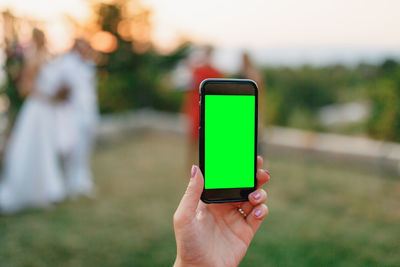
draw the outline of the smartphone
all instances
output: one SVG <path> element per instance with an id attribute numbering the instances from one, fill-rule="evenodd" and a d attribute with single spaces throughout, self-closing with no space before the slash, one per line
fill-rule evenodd
<path id="1" fill-rule="evenodd" d="M 258 115 L 258 89 L 255 81 L 244 79 L 206 79 L 200 85 L 200 116 L 199 139 L 199 166 L 204 176 L 204 188 L 202 193 L 201 200 L 206 203 L 218 203 L 248 201 L 248 195 L 256 189 L 257 143 Z"/>

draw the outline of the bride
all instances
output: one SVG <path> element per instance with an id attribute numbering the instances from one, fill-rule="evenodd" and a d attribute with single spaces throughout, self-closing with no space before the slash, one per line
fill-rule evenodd
<path id="1" fill-rule="evenodd" d="M 32 48 L 28 52 L 20 86 L 20 92 L 23 96 L 27 96 L 16 122 L 5 152 L 2 179 L 0 183 L 0 211 L 4 213 L 12 213 L 24 208 L 33 207 L 49 207 L 52 203 L 62 200 L 65 195 L 60 164 L 59 166 L 57 151 L 55 107 L 57 101 L 60 97 L 60 88 L 54 66 L 55 63 L 50 60 L 45 43 L 45 37 L 42 31 L 35 29 L 32 36 L 33 42 Z"/>

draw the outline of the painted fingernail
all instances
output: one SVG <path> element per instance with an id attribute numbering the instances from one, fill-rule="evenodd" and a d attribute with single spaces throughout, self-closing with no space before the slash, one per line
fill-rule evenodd
<path id="1" fill-rule="evenodd" d="M 257 192 L 253 192 L 251 195 L 255 200 L 259 200 L 261 196 L 259 192 L 255 191 Z"/>
<path id="2" fill-rule="evenodd" d="M 189 178 L 194 178 L 195 175 L 197 171 L 197 166 L 196 165 L 192 165 L 191 172 L 191 177 Z"/>
<path id="3" fill-rule="evenodd" d="M 254 211 L 254 215 L 257 217 L 260 217 L 262 213 L 261 209 L 257 209 Z"/>

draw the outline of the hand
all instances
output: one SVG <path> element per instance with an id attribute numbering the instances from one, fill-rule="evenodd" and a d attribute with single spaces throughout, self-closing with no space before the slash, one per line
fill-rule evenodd
<path id="1" fill-rule="evenodd" d="M 177 246 L 177 257 L 174 266 L 237 266 L 243 258 L 254 235 L 268 212 L 267 206 L 263 204 L 266 200 L 267 196 L 266 192 L 260 187 L 269 180 L 269 173 L 260 168 L 263 161 L 261 157 L 257 157 L 257 190 L 249 195 L 249 202 L 214 204 L 206 204 L 199 200 L 203 189 L 204 181 L 201 171 L 196 165 L 192 167 L 192 177 L 185 193 L 174 215 L 174 228 Z M 247 215 L 247 217 L 241 214 L 238 210 L 239 206 Z"/>

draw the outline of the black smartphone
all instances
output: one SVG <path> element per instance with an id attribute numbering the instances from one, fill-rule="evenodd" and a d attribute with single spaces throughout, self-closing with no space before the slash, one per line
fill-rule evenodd
<path id="1" fill-rule="evenodd" d="M 201 200 L 206 203 L 218 203 L 247 201 L 250 193 L 256 189 L 257 147 L 258 112 L 258 89 L 255 81 L 244 79 L 206 79 L 200 85 L 200 116 L 199 139 L 199 165 L 204 177 L 204 189 L 202 193 Z"/>

